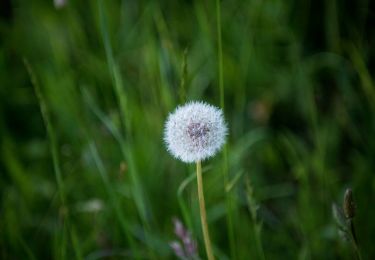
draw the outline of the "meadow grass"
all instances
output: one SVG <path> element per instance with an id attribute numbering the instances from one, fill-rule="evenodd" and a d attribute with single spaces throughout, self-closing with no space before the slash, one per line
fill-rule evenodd
<path id="1" fill-rule="evenodd" d="M 375 195 L 374 169 L 375 139 L 372 135 L 375 129 L 374 50 L 374 39 L 371 25 L 374 5 L 365 0 L 350 5 L 340 1 L 103 1 L 70 1 L 61 9 L 55 9 L 51 1 L 12 1 L 9 17 L 2 10 L 0 24 L 0 259 L 176 259 L 168 243 L 175 239 L 172 220 L 175 216 L 182 221 L 197 241 L 200 258 L 205 259 L 204 241 L 201 230 L 195 171 L 194 165 L 186 165 L 172 158 L 166 150 L 163 140 L 164 123 L 169 112 L 189 100 L 202 100 L 222 108 L 229 128 L 228 142 L 220 155 L 202 162 L 202 170 L 208 222 L 213 250 L 217 259 L 354 259 L 356 254 L 365 259 L 374 259 L 375 214 L 371 208 Z M 347 187 L 352 187 L 357 214 L 350 221 L 355 225 L 358 248 L 342 238 L 332 212 L 332 202 L 340 206 Z"/>

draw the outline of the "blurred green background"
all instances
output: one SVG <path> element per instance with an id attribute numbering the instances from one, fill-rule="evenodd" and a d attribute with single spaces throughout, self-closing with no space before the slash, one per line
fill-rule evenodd
<path id="1" fill-rule="evenodd" d="M 194 176 L 194 167 L 175 160 L 167 152 L 163 143 L 163 124 L 169 112 L 187 100 L 203 100 L 224 108 L 229 128 L 228 142 L 225 151 L 203 163 L 205 191 L 210 230 L 217 257 L 223 259 L 354 259 L 352 245 L 341 238 L 331 210 L 332 202 L 341 205 L 345 188 L 352 187 L 357 209 L 354 221 L 363 259 L 375 259 L 375 177 L 375 91 L 373 78 L 375 61 L 374 2 L 365 0 L 351 1 L 330 0 L 282 1 L 273 0 L 219 1 L 180 0 L 70 1 L 59 7 L 51 1 L 1 0 L 0 8 L 0 259 L 175 259 L 168 243 L 176 238 L 173 232 L 172 217 L 181 219 L 197 240 L 201 259 L 205 259 Z"/>

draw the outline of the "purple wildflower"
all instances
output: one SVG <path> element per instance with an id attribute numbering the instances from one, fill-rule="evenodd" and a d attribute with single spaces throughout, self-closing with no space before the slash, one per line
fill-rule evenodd
<path id="1" fill-rule="evenodd" d="M 176 241 L 173 241 L 169 243 L 170 246 L 174 252 L 176 256 L 182 259 L 185 259 L 186 258 L 185 253 L 183 247 L 182 247 L 180 242 Z"/>
<path id="2" fill-rule="evenodd" d="M 172 249 L 177 257 L 180 259 L 196 259 L 198 255 L 197 252 L 197 244 L 195 240 L 193 239 L 191 234 L 184 226 L 181 221 L 177 218 L 173 218 L 174 230 L 174 232 L 180 241 L 171 241 L 169 244 Z"/>
<path id="3" fill-rule="evenodd" d="M 173 218 L 174 230 L 174 231 L 178 238 L 180 238 L 182 241 L 183 239 L 186 235 L 186 231 L 181 221 L 177 218 Z"/>

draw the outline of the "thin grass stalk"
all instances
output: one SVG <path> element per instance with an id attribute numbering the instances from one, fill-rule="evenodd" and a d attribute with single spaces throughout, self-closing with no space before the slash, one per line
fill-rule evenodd
<path id="1" fill-rule="evenodd" d="M 130 248 L 134 249 L 132 251 L 136 253 L 137 251 L 135 246 L 135 242 L 133 237 L 130 233 L 130 227 L 126 220 L 117 197 L 114 193 L 113 189 L 110 182 L 109 178 L 101 158 L 99 154 L 96 146 L 94 142 L 91 142 L 89 145 L 90 151 L 100 175 L 105 187 L 107 193 L 109 197 L 111 204 L 115 211 L 115 213 L 120 223 L 120 225 L 129 243 Z"/>
<path id="2" fill-rule="evenodd" d="M 206 252 L 208 260 L 213 260 L 215 259 L 213 254 L 210 237 L 208 228 L 206 212 L 205 206 L 205 202 L 203 188 L 202 172 L 201 163 L 202 162 L 198 161 L 197 160 L 196 165 L 197 184 L 198 190 L 198 195 L 200 211 L 201 223 L 203 234 Z"/>
<path id="3" fill-rule="evenodd" d="M 220 101 L 220 105 L 223 111 L 225 111 L 225 101 L 223 67 L 223 61 L 222 38 L 221 15 L 221 7 L 220 0 L 216 0 L 216 6 L 217 28 L 217 35 L 218 57 L 218 67 L 219 87 Z M 229 239 L 229 243 L 231 254 L 231 259 L 237 259 L 235 245 L 236 245 L 234 232 L 233 215 L 234 208 L 233 199 L 232 195 L 230 193 L 226 193 L 226 201 L 227 221 L 228 235 Z M 227 146 L 225 143 L 223 150 L 223 167 L 222 165 L 224 180 L 224 187 L 227 187 L 230 182 L 228 172 L 228 159 Z"/>
<path id="4" fill-rule="evenodd" d="M 256 244 L 259 257 L 261 260 L 265 260 L 266 259 L 265 256 L 261 239 L 261 224 L 257 223 L 255 224 L 254 222 L 254 231 Z"/>
<path id="5" fill-rule="evenodd" d="M 129 118 L 129 114 L 126 114 L 127 108 L 127 103 L 126 96 L 123 90 L 123 81 L 118 66 L 115 62 L 107 28 L 107 23 L 103 4 L 103 0 L 98 0 L 99 15 L 100 21 L 100 28 L 103 40 L 109 69 L 112 79 L 113 86 L 118 100 L 122 126 L 124 135 L 127 139 L 127 143 L 124 142 L 124 138 L 121 138 L 120 147 L 124 158 L 128 164 L 129 168 L 129 173 L 133 187 L 133 197 L 144 228 L 145 234 L 146 242 L 150 243 L 149 235 L 150 229 L 149 221 L 147 215 L 147 208 L 141 183 L 133 156 L 132 151 L 130 147 L 132 142 L 131 139 L 131 124 Z M 154 259 L 154 256 L 150 257 Z"/>
<path id="6" fill-rule="evenodd" d="M 367 67 L 365 60 L 359 49 L 353 44 L 348 44 L 347 49 L 350 59 L 354 67 L 358 74 L 359 78 L 361 82 L 360 86 L 368 101 L 368 103 L 372 110 L 375 111 L 375 92 L 373 79 L 369 70 Z"/>
<path id="7" fill-rule="evenodd" d="M 94 103 L 90 93 L 85 89 L 83 89 L 84 97 L 87 104 L 89 108 L 94 114 L 98 118 L 111 134 L 118 143 L 123 157 L 128 159 L 128 152 L 125 147 L 126 147 L 125 142 L 120 132 L 115 125 L 112 124 L 112 123 L 102 111 L 96 107 Z M 112 193 L 111 188 L 106 176 L 106 173 L 102 167 L 101 159 L 98 155 L 93 157 L 101 160 L 97 163 L 101 176 L 106 186 L 108 194 Z M 122 213 L 123 212 L 119 212 L 118 217 L 120 218 L 120 222 L 127 222 L 123 219 L 124 217 Z M 134 173 L 134 165 L 129 163 L 129 171 Z M 113 195 L 112 201 L 118 204 L 117 200 L 117 196 Z M 142 220 L 145 228 L 149 229 L 149 226 L 147 222 Z M 97 154 L 96 150 L 96 146 L 93 144 L 95 146 L 94 155 Z M 145 234 L 145 236 L 148 240 L 148 234 Z M 132 162 L 132 160 L 127 160 L 128 162 Z M 123 224 L 122 224 L 123 227 L 128 226 Z M 127 235 L 128 239 L 131 238 Z"/>
<path id="8" fill-rule="evenodd" d="M 110 201 L 111 205 L 115 209 L 115 214 L 119 222 L 121 228 L 129 244 L 129 246 L 133 252 L 136 252 L 135 241 L 131 231 L 130 225 L 128 224 L 121 207 L 119 199 L 114 192 L 112 185 L 109 179 L 107 171 L 100 156 L 96 145 L 91 136 L 90 132 L 91 132 L 89 127 L 85 130 L 85 135 L 87 135 L 87 140 L 89 144 L 89 148 L 97 169 L 99 173 Z M 100 121 L 104 125 L 114 138 L 121 146 L 122 138 L 121 134 L 118 130 L 100 109 L 95 105 L 92 96 L 86 89 L 82 89 L 83 93 L 84 100 L 90 110 Z"/>
<path id="9" fill-rule="evenodd" d="M 358 260 L 362 260 L 362 257 L 360 252 L 357 238 L 354 224 L 353 219 L 349 219 L 349 225 L 351 237 L 352 244 L 355 252 L 356 257 Z"/>
<path id="10" fill-rule="evenodd" d="M 65 190 L 61 172 L 59 159 L 58 154 L 57 143 L 55 135 L 55 132 L 51 123 L 49 111 L 45 100 L 42 94 L 41 89 L 34 73 L 30 65 L 25 58 L 24 62 L 27 69 L 38 100 L 43 120 L 46 127 L 48 139 L 49 139 L 54 171 L 57 184 L 60 201 L 64 208 L 66 203 L 65 194 Z"/>
<path id="11" fill-rule="evenodd" d="M 75 255 L 75 259 L 78 260 L 82 260 L 83 258 L 81 250 L 81 244 L 79 243 L 79 239 L 78 239 L 76 230 L 74 226 L 72 225 L 70 232 L 72 242 L 73 248 L 74 246 Z"/>
<path id="12" fill-rule="evenodd" d="M 216 6 L 217 26 L 217 34 L 218 54 L 218 68 L 219 80 L 220 100 L 220 105 L 223 110 L 224 110 L 224 90 L 223 71 L 223 61 L 222 42 L 222 38 L 221 19 L 221 7 L 220 0 L 216 0 Z"/>
<path id="13" fill-rule="evenodd" d="M 253 188 L 250 182 L 249 178 L 246 179 L 247 202 L 250 213 L 252 218 L 253 224 L 254 239 L 255 239 L 256 246 L 259 259 L 264 260 L 265 260 L 265 256 L 263 248 L 263 246 L 261 238 L 261 233 L 262 223 L 258 220 L 258 216 L 257 212 L 258 210 L 258 206 L 256 201 L 253 195 Z"/>
<path id="14" fill-rule="evenodd" d="M 183 60 L 181 68 L 181 75 L 182 73 L 181 79 L 179 91 L 179 96 L 181 104 L 182 103 L 186 102 L 186 87 L 188 70 L 187 65 L 187 58 L 188 50 L 186 47 L 183 53 Z"/>
<path id="15" fill-rule="evenodd" d="M 196 178 L 196 174 L 194 172 L 186 178 L 184 180 L 180 185 L 178 188 L 177 195 L 178 200 L 179 204 L 183 217 L 184 221 L 187 225 L 188 229 L 192 230 L 194 228 L 193 227 L 190 214 L 189 213 L 188 207 L 187 207 L 183 197 L 183 192 L 187 186 L 189 184 Z"/>
<path id="16" fill-rule="evenodd" d="M 24 63 L 29 74 L 29 76 L 39 103 L 40 108 L 43 120 L 46 128 L 47 134 L 50 144 L 50 149 L 52 157 L 53 165 L 57 187 L 61 205 L 63 225 L 61 235 L 61 242 L 60 253 L 59 255 L 61 259 L 65 259 L 66 248 L 67 246 L 66 235 L 69 226 L 68 223 L 68 210 L 66 206 L 65 187 L 63 182 L 58 153 L 57 142 L 54 129 L 51 122 L 50 118 L 50 113 L 48 107 L 41 90 L 39 83 L 35 74 L 32 68 L 27 59 L 24 59 Z"/>
<path id="17" fill-rule="evenodd" d="M 100 21 L 100 28 L 102 36 L 107 59 L 109 69 L 112 79 L 114 89 L 118 100 L 122 126 L 124 135 L 127 139 L 127 145 L 123 142 L 120 143 L 121 149 L 123 153 L 124 157 L 129 165 L 129 174 L 132 180 L 134 188 L 134 199 L 141 218 L 145 225 L 147 222 L 147 216 L 145 202 L 141 184 L 138 174 L 136 170 L 134 161 L 129 146 L 131 143 L 130 136 L 131 130 L 131 126 L 129 118 L 126 113 L 127 109 L 127 103 L 126 96 L 123 90 L 123 81 L 118 67 L 114 59 L 107 28 L 107 23 L 102 0 L 97 0 L 98 4 Z"/>
<path id="18" fill-rule="evenodd" d="M 18 239 L 21 246 L 24 250 L 28 258 L 28 259 L 33 260 L 37 260 L 37 259 L 34 254 L 32 250 L 28 244 L 26 243 L 22 237 L 19 237 Z"/>

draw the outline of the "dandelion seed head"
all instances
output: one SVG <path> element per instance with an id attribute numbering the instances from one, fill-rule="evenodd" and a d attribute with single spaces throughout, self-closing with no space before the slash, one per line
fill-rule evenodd
<path id="1" fill-rule="evenodd" d="M 225 142 L 225 138 L 227 134 L 227 128 L 224 119 L 222 110 L 206 103 L 194 101 L 178 107 L 174 112 L 169 115 L 165 125 L 164 139 L 168 150 L 174 157 L 188 163 L 206 159 L 215 155 L 220 149 Z"/>

